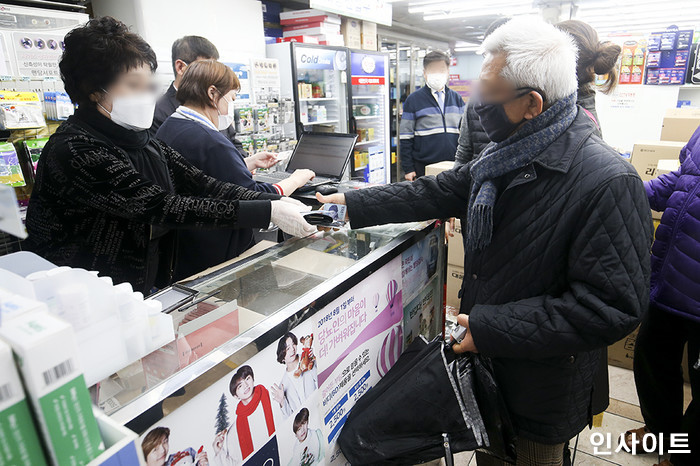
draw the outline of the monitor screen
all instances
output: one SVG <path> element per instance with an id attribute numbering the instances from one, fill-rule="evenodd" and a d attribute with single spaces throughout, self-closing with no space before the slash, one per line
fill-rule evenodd
<path id="1" fill-rule="evenodd" d="M 304 133 L 298 143 L 287 168 L 287 172 L 292 172 L 297 169 L 311 169 L 318 175 L 326 177 L 340 178 L 352 151 L 357 137 L 356 135 L 333 133 Z"/>

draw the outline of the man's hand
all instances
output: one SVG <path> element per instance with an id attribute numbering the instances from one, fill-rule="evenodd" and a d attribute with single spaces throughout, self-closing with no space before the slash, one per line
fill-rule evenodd
<path id="1" fill-rule="evenodd" d="M 316 193 L 316 197 L 318 201 L 324 204 L 328 203 L 346 205 L 345 196 L 343 193 L 338 193 L 327 195 L 323 195 L 319 193 Z"/>
<path id="2" fill-rule="evenodd" d="M 284 401 L 284 385 L 282 384 L 276 385 L 278 384 L 272 384 L 270 392 L 271 390 L 272 398 L 281 406 L 282 406 Z"/>
<path id="3" fill-rule="evenodd" d="M 445 231 L 445 239 L 449 241 L 449 237 L 454 237 L 455 227 L 456 223 L 456 219 L 453 217 L 449 219 L 449 221 L 444 225 L 446 226 Z"/>
<path id="4" fill-rule="evenodd" d="M 405 179 L 409 181 L 413 181 L 415 180 L 417 176 L 415 171 L 408 173 L 405 174 Z"/>
<path id="5" fill-rule="evenodd" d="M 460 314 L 457 319 L 457 323 L 467 329 L 467 332 L 464 337 L 461 343 L 452 346 L 454 352 L 458 354 L 467 352 L 478 353 L 477 349 L 474 342 L 473 336 L 469 327 L 469 316 L 465 314 Z"/>

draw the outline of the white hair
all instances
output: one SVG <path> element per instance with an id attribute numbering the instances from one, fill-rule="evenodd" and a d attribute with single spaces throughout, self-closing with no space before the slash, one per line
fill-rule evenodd
<path id="1" fill-rule="evenodd" d="M 484 40 L 481 49 L 486 57 L 502 53 L 505 54 L 506 63 L 501 72 L 501 76 L 518 87 L 531 87 L 542 91 L 550 104 L 575 92 L 578 86 L 576 64 L 578 50 L 572 37 L 539 18 L 535 18 L 531 17 L 516 17 L 497 29 Z"/>

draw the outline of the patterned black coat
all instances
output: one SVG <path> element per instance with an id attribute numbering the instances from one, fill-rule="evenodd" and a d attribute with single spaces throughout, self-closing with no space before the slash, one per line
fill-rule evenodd
<path id="1" fill-rule="evenodd" d="M 493 359 L 496 375 L 520 436 L 551 444 L 565 441 L 576 435 L 590 421 L 593 377 L 598 368 L 600 350 L 633 331 L 648 306 L 652 223 L 644 186 L 633 168 L 593 133 L 595 129 L 589 117 L 581 111 L 568 130 L 538 156 L 534 163 L 509 177 L 494 207 L 494 228 L 492 242 L 485 250 L 466 254 L 461 311 L 470 314 L 470 324 L 477 349 Z M 346 193 L 349 217 L 354 227 L 464 215 L 469 199 L 471 180 L 466 166 L 414 181 Z"/>
<path id="2" fill-rule="evenodd" d="M 254 192 L 207 176 L 162 142 L 149 138 L 147 131 L 135 132 L 120 127 L 94 110 L 84 108 L 64 122 L 47 143 L 38 164 L 37 177 L 27 213 L 28 249 L 57 264 L 96 270 L 113 278 L 116 283 L 127 281 L 136 289 L 147 292 L 156 284 L 168 284 L 172 270 L 174 245 L 171 230 L 179 228 L 247 228 L 268 226 L 270 219 L 270 199 L 279 199 L 277 195 Z"/>

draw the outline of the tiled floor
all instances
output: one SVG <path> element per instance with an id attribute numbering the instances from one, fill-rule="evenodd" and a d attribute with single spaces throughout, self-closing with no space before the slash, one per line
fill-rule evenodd
<path id="1" fill-rule="evenodd" d="M 619 465 L 623 466 L 652 465 L 659 462 L 659 457 L 655 454 L 638 455 L 634 456 L 625 452 L 614 453 L 615 448 L 620 434 L 625 431 L 643 426 L 643 421 L 639 407 L 639 402 L 636 392 L 632 370 L 609 366 L 610 388 L 610 405 L 603 417 L 602 427 L 591 429 L 587 428 L 579 435 L 578 446 L 575 454 L 574 465 L 581 466 L 604 466 Z M 610 433 L 612 451 L 611 455 L 593 455 L 594 449 L 590 440 L 591 434 L 597 432 L 602 433 L 607 440 L 607 434 Z M 465 452 L 455 455 L 455 466 L 476 466 L 476 460 L 473 452 Z M 686 407 L 690 400 L 690 387 L 687 383 L 684 388 Z M 444 460 L 426 464 L 430 466 L 437 465 L 444 466 Z M 571 441 L 572 455 L 575 438 Z"/>

